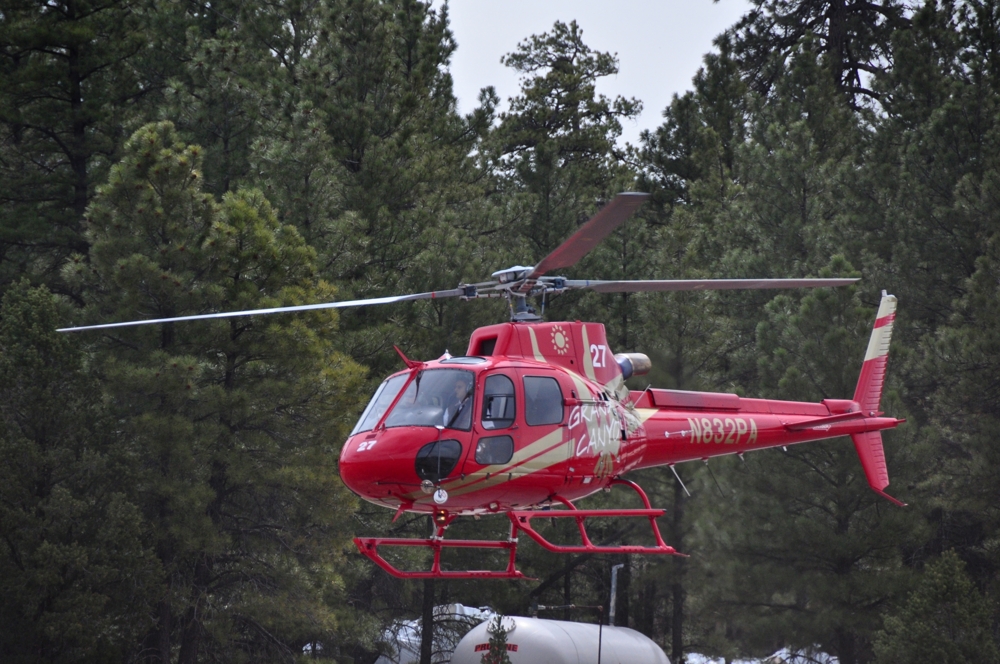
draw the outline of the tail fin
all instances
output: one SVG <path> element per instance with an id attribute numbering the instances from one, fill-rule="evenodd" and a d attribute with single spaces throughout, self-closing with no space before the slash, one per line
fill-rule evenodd
<path id="1" fill-rule="evenodd" d="M 889 348 L 897 301 L 896 297 L 883 291 L 879 308 L 854 397 L 865 417 L 877 417 L 887 368 Z M 889 485 L 888 474 L 882 443 L 881 432 L 877 430 L 853 434 L 851 437 L 870 486 L 876 492 L 897 505 L 903 506 L 903 503 L 885 493 L 884 489 Z"/>
<path id="2" fill-rule="evenodd" d="M 883 291 L 881 302 L 879 308 L 854 397 L 854 401 L 858 403 L 866 416 L 873 417 L 878 410 L 887 366 L 889 347 L 895 315 L 897 298 Z"/>

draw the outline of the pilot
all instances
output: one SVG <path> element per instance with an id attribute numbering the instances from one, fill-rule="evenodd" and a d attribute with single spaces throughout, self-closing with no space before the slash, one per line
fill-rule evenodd
<path id="1" fill-rule="evenodd" d="M 448 402 L 443 414 L 443 425 L 447 427 L 463 429 L 468 428 L 471 421 L 471 403 L 470 384 L 464 379 L 456 379 L 454 386 L 454 391 Z"/>

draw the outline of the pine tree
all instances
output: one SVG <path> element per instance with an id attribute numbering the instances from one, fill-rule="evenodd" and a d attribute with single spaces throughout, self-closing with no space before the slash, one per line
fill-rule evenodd
<path id="1" fill-rule="evenodd" d="M 876 636 L 874 661 L 878 664 L 907 664 L 917 661 L 932 661 L 944 664 L 993 664 L 1000 661 L 1000 654 L 993 636 L 992 623 L 987 603 L 966 574 L 964 563 L 953 550 L 949 550 L 936 560 L 928 564 L 918 586 L 898 613 L 886 617 L 885 626 Z"/>
<path id="2" fill-rule="evenodd" d="M 804 40 L 818 39 L 819 49 L 838 88 L 850 101 L 877 98 L 878 94 L 868 86 L 870 75 L 882 72 L 891 61 L 891 40 L 894 32 L 905 29 L 908 24 L 904 3 L 897 0 L 884 0 L 878 3 L 847 0 L 753 0 L 754 8 L 716 41 L 721 46 L 731 46 L 749 83 L 760 93 L 765 94 L 786 74 L 789 59 Z"/>
<path id="3" fill-rule="evenodd" d="M 122 139 L 122 125 L 150 91 L 157 89 L 157 81 L 140 79 L 146 54 L 145 16 L 139 3 L 124 1 L 61 0 L 54 3 L 18 0 L 5 3 L 0 28 L 0 256 L 0 288 L 24 273 L 58 286 L 60 265 L 71 252 L 86 252 L 81 223 L 84 212 Z"/>
<path id="4" fill-rule="evenodd" d="M 317 2 L 291 2 L 263 3 L 252 6 L 237 2 L 215 2 L 208 11 L 197 5 L 182 5 L 166 8 L 160 22 L 164 46 L 174 51 L 176 65 L 165 90 L 160 116 L 170 119 L 187 142 L 201 146 L 206 190 L 218 198 L 240 186 L 257 186 L 257 174 L 251 170 L 251 159 L 256 141 L 284 130 L 282 119 L 302 97 L 296 86 L 304 51 L 315 38 Z"/>
<path id="5" fill-rule="evenodd" d="M 335 239 L 331 248 L 324 245 L 324 271 L 330 278 L 368 282 L 368 289 L 395 288 L 425 244 L 423 233 L 437 224 L 437 216 L 464 198 L 454 185 L 469 168 L 468 155 L 478 133 L 457 115 L 450 77 L 443 73 L 455 45 L 448 30 L 447 13 L 415 0 L 396 0 L 386 3 L 369 0 L 341 0 L 329 4 L 320 15 L 321 40 L 305 71 L 305 95 L 327 134 L 330 152 L 341 167 L 341 209 L 353 215 L 351 232 Z M 339 253 L 339 261 L 326 257 L 327 250 Z"/>
<path id="6" fill-rule="evenodd" d="M 5 460 L 0 466 L 0 580 L 0 657 L 5 662 L 96 662 L 127 659 L 136 641 L 149 626 L 148 616 L 162 572 L 148 544 L 140 511 L 127 494 L 127 486 L 136 478 L 135 471 L 119 447 L 121 440 L 114 422 L 103 405 L 100 389 L 74 339 L 55 330 L 69 313 L 44 288 L 30 289 L 25 279 L 6 292 L 0 312 L 0 456 Z"/>
<path id="7" fill-rule="evenodd" d="M 1000 45 L 995 28 L 1000 12 L 996 3 L 956 2 L 926 5 L 913 15 L 913 29 L 898 37 L 894 71 L 880 81 L 885 91 L 887 116 L 878 127 L 878 140 L 872 147 L 865 176 L 884 211 L 880 231 L 872 235 L 871 252 L 881 255 L 891 272 L 901 276 L 895 291 L 907 308 L 898 331 L 914 352 L 894 369 L 906 387 L 907 405 L 922 428 L 921 439 L 934 452 L 924 484 L 926 516 L 934 531 L 927 550 L 937 554 L 954 547 L 967 562 L 970 575 L 981 585 L 994 583 L 1000 566 L 991 544 L 997 534 L 993 492 L 996 462 L 990 430 L 996 411 L 990 360 L 994 339 L 998 180 L 997 141 L 1000 137 L 997 110 Z"/>
<path id="8" fill-rule="evenodd" d="M 490 622 L 488 631 L 491 635 L 489 641 L 489 647 L 488 651 L 484 653 L 481 659 L 481 664 L 510 664 L 511 660 L 507 652 L 507 631 L 503 624 L 503 616 L 498 612 Z"/>
<path id="9" fill-rule="evenodd" d="M 995 28 L 1000 10 L 993 2 L 926 3 L 913 17 L 913 28 L 896 36 L 893 70 L 876 81 L 883 97 L 886 112 L 865 155 L 865 165 L 855 189 L 858 201 L 869 201 L 862 209 L 869 226 L 867 253 L 877 256 L 885 266 L 882 271 L 907 309 L 905 326 L 900 328 L 900 338 L 921 339 L 949 320 L 955 309 L 995 227 L 992 211 L 981 206 L 990 197 L 988 172 L 996 169 L 997 115 L 1000 74 L 996 65 L 1000 50 Z M 935 378 L 904 367 L 913 396 L 913 408 L 925 409 L 921 402 L 934 387 Z"/>
<path id="10" fill-rule="evenodd" d="M 340 562 L 354 502 L 336 476 L 336 458 L 358 400 L 361 369 L 332 348 L 337 315 L 327 312 L 308 316 L 234 319 L 190 325 L 175 324 L 123 330 L 94 341 L 104 387 L 140 471 L 134 494 L 148 520 L 156 551 L 166 575 L 143 649 L 151 660 L 167 661 L 176 647 L 180 663 L 240 649 L 250 661 L 271 660 L 280 653 L 299 652 L 305 644 L 322 644 L 327 653 L 365 638 L 363 620 L 342 609 Z M 115 320 L 220 309 L 247 309 L 335 299 L 333 290 L 315 277 L 314 253 L 291 226 L 281 226 L 263 195 L 253 190 L 227 194 L 220 204 L 201 192 L 200 148 L 182 144 L 169 122 L 146 126 L 127 142 L 125 155 L 89 210 L 90 263 L 79 261 L 67 269 L 84 289 L 87 319 Z"/>
<path id="11" fill-rule="evenodd" d="M 600 78 L 618 73 L 617 59 L 611 54 L 592 50 L 583 41 L 582 31 L 574 21 L 569 24 L 556 22 L 550 32 L 533 36 L 519 44 L 517 50 L 505 56 L 503 62 L 523 76 L 521 94 L 511 100 L 510 109 L 500 116 L 500 123 L 490 140 L 490 154 L 496 165 L 502 186 L 516 201 L 519 197 L 517 228 L 534 257 L 540 258 L 553 249 L 615 193 L 628 185 L 629 177 L 622 172 L 615 142 L 621 133 L 621 120 L 635 117 L 641 109 L 641 103 L 633 99 L 616 98 L 612 100 L 596 93 L 595 85 Z"/>
<path id="12" fill-rule="evenodd" d="M 935 376 L 938 386 L 933 394 L 931 414 L 935 432 L 935 469 L 927 483 L 928 502 L 936 508 L 928 514 L 937 531 L 935 547 L 954 547 L 969 563 L 969 572 L 978 583 L 995 584 L 1000 565 L 994 544 L 1000 534 L 1000 521 L 996 509 L 1000 458 L 997 454 L 994 432 L 1000 420 L 1000 398 L 995 383 L 1000 339 L 996 333 L 997 322 L 1000 318 L 1000 290 L 997 285 L 1000 274 L 1000 234 L 995 234 L 987 243 L 987 253 L 978 259 L 976 272 L 966 284 L 968 292 L 956 305 L 957 311 L 947 325 L 941 326 L 932 342 L 924 347 L 922 361 L 927 375 Z M 996 170 L 988 175 L 990 198 L 1000 192 Z"/>
<path id="13" fill-rule="evenodd" d="M 295 224 L 317 249 L 319 270 L 349 297 L 362 298 L 451 287 L 461 281 L 473 283 L 497 268 L 494 260 L 481 261 L 494 250 L 485 238 L 499 229 L 484 203 L 491 184 L 471 156 L 492 120 L 493 96 L 484 97 L 483 107 L 464 119 L 458 113 L 447 66 L 455 45 L 448 24 L 447 5 L 439 9 L 418 0 L 339 0 L 322 5 L 318 13 L 318 41 L 302 68 L 301 104 L 294 109 L 288 129 L 261 140 L 260 164 L 268 160 L 264 185 L 278 189 L 285 222 Z M 413 356 L 428 357 L 461 347 L 485 309 L 450 300 L 344 312 L 340 347 L 372 367 L 373 375 L 382 376 L 399 366 L 391 346 L 400 344 Z M 321 154 L 320 173 L 310 155 Z M 298 144 L 287 142 L 298 135 L 307 139 Z"/>
<path id="14" fill-rule="evenodd" d="M 865 661 L 870 655 L 871 639 L 879 621 L 879 607 L 899 597 L 908 587 L 908 571 L 902 564 L 901 551 L 917 545 L 924 533 L 916 514 L 893 508 L 869 490 L 852 445 L 843 439 L 797 445 L 786 450 L 767 450 L 747 456 L 745 466 L 735 466 L 723 476 L 725 484 L 733 488 L 732 501 L 720 501 L 713 531 L 725 530 L 729 603 L 738 608 L 730 618 L 742 633 L 743 646 L 760 653 L 783 646 L 807 649 L 815 645 L 846 663 Z M 788 295 L 775 298 L 767 307 L 768 319 L 758 327 L 758 350 L 765 397 L 813 401 L 852 395 L 872 320 L 872 311 L 860 306 L 851 288 L 812 291 L 796 306 Z M 912 430 L 885 433 L 887 459 L 895 486 L 902 486 L 920 464 Z M 890 388 L 881 405 L 889 413 L 900 407 Z"/>

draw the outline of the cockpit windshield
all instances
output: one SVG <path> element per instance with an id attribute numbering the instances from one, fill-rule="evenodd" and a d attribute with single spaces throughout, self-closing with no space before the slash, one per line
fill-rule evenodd
<path id="1" fill-rule="evenodd" d="M 373 429 L 381 418 L 389 408 L 408 378 L 410 374 L 401 374 L 388 379 L 381 384 L 366 408 L 352 432 L 352 436 L 358 433 Z"/>
<path id="2" fill-rule="evenodd" d="M 416 426 L 442 426 L 453 429 L 467 430 L 471 428 L 474 375 L 471 371 L 452 369 L 431 369 L 421 371 L 409 384 L 385 422 L 385 427 Z"/>

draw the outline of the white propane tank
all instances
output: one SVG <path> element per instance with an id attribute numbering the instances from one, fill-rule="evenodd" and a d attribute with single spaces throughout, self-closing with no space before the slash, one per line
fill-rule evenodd
<path id="1" fill-rule="evenodd" d="M 594 624 L 521 617 L 505 617 L 504 624 L 507 629 L 508 655 L 512 664 L 598 664 L 599 625 Z M 661 648 L 645 635 L 629 628 L 604 626 L 601 632 L 601 664 L 671 664 Z M 487 621 L 472 629 L 457 645 L 450 664 L 480 664 L 482 657 L 487 650 L 491 634 L 487 631 L 492 621 Z"/>

